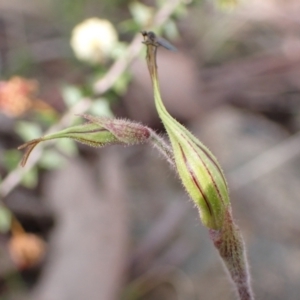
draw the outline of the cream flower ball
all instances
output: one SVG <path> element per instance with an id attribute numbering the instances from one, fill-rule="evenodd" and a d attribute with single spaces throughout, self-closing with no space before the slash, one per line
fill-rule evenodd
<path id="1" fill-rule="evenodd" d="M 84 61 L 94 64 L 103 62 L 109 57 L 118 40 L 117 32 L 111 22 L 108 21 L 108 20 L 96 18 L 91 18 L 86 20 L 74 27 L 70 43 L 73 50 L 77 58 Z"/>

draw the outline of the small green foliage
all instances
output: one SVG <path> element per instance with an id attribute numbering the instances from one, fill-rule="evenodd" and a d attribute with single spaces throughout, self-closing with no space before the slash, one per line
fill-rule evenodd
<path id="1" fill-rule="evenodd" d="M 82 98 L 83 97 L 82 94 L 81 90 L 77 87 L 75 86 L 70 85 L 63 87 L 62 92 L 63 99 L 65 103 L 68 108 L 72 107 L 79 102 Z"/>
<path id="2" fill-rule="evenodd" d="M 35 188 L 38 182 L 38 169 L 37 167 L 33 167 L 27 172 L 23 175 L 21 183 L 23 183 L 21 184 L 27 188 L 31 189 Z"/>
<path id="3" fill-rule="evenodd" d="M 228 10 L 234 9 L 238 4 L 239 0 L 217 0 L 217 4 L 221 9 Z"/>
<path id="4" fill-rule="evenodd" d="M 34 113 L 34 120 L 39 123 L 46 127 L 48 127 L 52 125 L 58 121 L 58 118 L 59 114 L 53 110 L 43 110 Z"/>
<path id="5" fill-rule="evenodd" d="M 128 45 L 128 44 L 124 42 L 120 42 L 120 41 L 116 43 L 114 48 L 112 49 L 111 56 L 112 59 L 119 59 L 120 57 L 124 57 L 125 54 L 126 56 L 126 52 Z"/>
<path id="6" fill-rule="evenodd" d="M 171 40 L 175 39 L 179 37 L 179 34 L 177 26 L 175 22 L 171 19 L 169 19 L 166 23 L 164 27 L 164 33 L 168 39 L 172 39 Z"/>
<path id="7" fill-rule="evenodd" d="M 94 100 L 88 111 L 90 113 L 96 115 L 100 117 L 105 117 L 112 118 L 113 116 L 113 114 L 110 108 L 110 106 L 108 100 L 105 98 L 99 98 Z"/>
<path id="8" fill-rule="evenodd" d="M 10 150 L 4 151 L 3 157 L 1 158 L 1 162 L 4 166 L 6 169 L 6 170 L 10 171 L 16 168 L 17 167 L 21 157 L 20 152 L 17 150 L 14 149 Z"/>
<path id="9" fill-rule="evenodd" d="M 73 140 L 69 139 L 61 139 L 56 142 L 56 147 L 59 151 L 60 152 L 67 156 L 75 156 L 77 153 L 78 155 L 78 150 L 77 146 Z"/>
<path id="10" fill-rule="evenodd" d="M 43 152 L 43 156 L 41 158 L 39 162 L 39 166 L 46 169 L 56 169 L 63 166 L 65 164 L 66 160 L 62 155 L 53 149 L 48 149 Z"/>
<path id="11" fill-rule="evenodd" d="M 136 2 L 132 2 L 129 6 L 129 9 L 133 18 L 134 21 L 142 28 L 146 27 L 151 21 L 153 17 L 154 13 L 154 9 L 139 2 L 135 1 Z"/>
<path id="12" fill-rule="evenodd" d="M 10 229 L 11 225 L 12 215 L 9 209 L 2 205 L 0 205 L 0 232 L 3 233 L 7 233 Z"/>
<path id="13" fill-rule="evenodd" d="M 118 79 L 115 83 L 113 87 L 114 91 L 119 95 L 123 95 L 127 90 L 129 83 L 131 79 L 130 73 L 124 72 Z"/>
<path id="14" fill-rule="evenodd" d="M 36 138 L 40 136 L 42 133 L 41 129 L 39 125 L 35 123 L 23 121 L 18 121 L 20 122 L 17 122 L 15 131 L 17 132 L 24 141 L 28 141 Z"/>

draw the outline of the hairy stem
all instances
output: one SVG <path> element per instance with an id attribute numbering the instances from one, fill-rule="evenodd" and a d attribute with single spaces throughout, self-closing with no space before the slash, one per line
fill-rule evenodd
<path id="1" fill-rule="evenodd" d="M 227 212 L 223 227 L 221 230 L 216 230 L 210 229 L 209 232 L 211 238 L 221 257 L 224 264 L 225 268 L 229 274 L 236 288 L 236 290 L 240 300 L 253 300 L 254 298 L 250 282 L 249 266 L 247 261 L 245 247 L 243 239 L 239 229 L 236 225 L 233 220 L 230 212 Z"/>

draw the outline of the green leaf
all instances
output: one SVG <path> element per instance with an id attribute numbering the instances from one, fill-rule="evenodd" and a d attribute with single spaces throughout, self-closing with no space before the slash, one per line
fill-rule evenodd
<path id="1" fill-rule="evenodd" d="M 78 148 L 76 144 L 73 140 L 69 139 L 59 139 L 56 144 L 56 148 L 61 152 L 66 155 L 72 157 L 78 154 Z"/>
<path id="2" fill-rule="evenodd" d="M 128 44 L 123 42 L 118 42 L 112 50 L 111 56 L 113 59 L 117 59 L 121 57 L 126 53 L 128 46 Z"/>
<path id="3" fill-rule="evenodd" d="M 66 160 L 62 155 L 53 149 L 47 149 L 49 150 L 44 150 L 43 154 L 39 162 L 39 166 L 40 166 L 46 169 L 57 169 L 61 167 L 65 164 Z"/>
<path id="4" fill-rule="evenodd" d="M 82 99 L 82 93 L 80 89 L 78 87 L 69 85 L 64 87 L 63 86 L 62 93 L 63 99 L 65 103 L 68 108 L 72 107 Z"/>
<path id="5" fill-rule="evenodd" d="M 118 79 L 115 83 L 113 87 L 114 91 L 119 95 L 123 95 L 127 90 L 128 86 L 130 82 L 131 78 L 130 74 L 126 72 L 124 72 Z"/>
<path id="6" fill-rule="evenodd" d="M 120 34 L 121 33 L 126 33 L 130 32 L 134 33 L 139 32 L 140 28 L 140 27 L 133 19 L 130 19 L 120 22 L 118 26 Z"/>
<path id="7" fill-rule="evenodd" d="M 48 127 L 52 125 L 58 121 L 58 118 L 59 114 L 55 111 L 48 110 L 45 110 L 41 111 L 35 112 L 34 116 L 34 120 Z"/>
<path id="8" fill-rule="evenodd" d="M 184 2 L 182 5 L 178 5 L 175 10 L 173 14 L 173 17 L 177 19 L 178 19 L 182 18 L 187 17 L 188 13 L 187 4 L 190 4 L 189 1 L 191 2 L 193 0 L 183 0 L 188 3 L 184 4 Z"/>
<path id="9" fill-rule="evenodd" d="M 235 8 L 238 4 L 239 0 L 217 0 L 217 3 L 218 7 L 219 7 L 224 10 L 231 10 Z"/>
<path id="10" fill-rule="evenodd" d="M 15 130 L 21 137 L 24 141 L 28 141 L 32 139 L 34 139 L 38 137 L 42 134 L 42 132 L 41 128 L 37 124 L 29 122 L 22 121 L 18 121 L 20 122 L 17 122 Z"/>
<path id="11" fill-rule="evenodd" d="M 133 2 L 129 5 L 129 9 L 133 18 L 137 24 L 138 24 L 142 27 L 144 27 L 148 25 L 152 19 L 153 18 L 154 10 L 153 8 L 145 5 L 139 2 Z"/>
<path id="12" fill-rule="evenodd" d="M 14 149 L 13 150 L 9 150 L 5 151 L 3 156 L 1 159 L 2 162 L 6 169 L 10 171 L 14 169 L 18 166 L 21 156 L 19 151 Z"/>
<path id="13" fill-rule="evenodd" d="M 90 108 L 89 107 L 89 112 L 100 117 L 113 117 L 113 114 L 111 110 L 108 102 L 106 98 L 99 98 L 95 100 L 94 100 Z"/>
<path id="14" fill-rule="evenodd" d="M 179 34 L 176 23 L 173 20 L 169 19 L 165 24 L 164 28 L 164 32 L 167 38 L 173 40 L 171 39 L 175 39 L 179 37 Z"/>
<path id="15" fill-rule="evenodd" d="M 31 189 L 35 187 L 37 187 L 36 186 L 38 182 L 38 171 L 36 167 L 34 167 L 24 174 L 24 175 L 21 182 L 23 186 L 27 187 L 27 188 Z"/>
<path id="16" fill-rule="evenodd" d="M 9 209 L 2 205 L 0 205 L 0 232 L 2 233 L 6 233 L 10 230 L 12 217 L 11 213 Z"/>

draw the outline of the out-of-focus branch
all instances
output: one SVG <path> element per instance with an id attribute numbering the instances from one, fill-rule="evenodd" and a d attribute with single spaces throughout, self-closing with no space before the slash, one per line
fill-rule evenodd
<path id="1" fill-rule="evenodd" d="M 132 60 L 138 55 L 142 48 L 141 39 L 140 34 L 137 34 L 132 41 L 123 57 L 119 58 L 111 67 L 103 78 L 96 82 L 94 86 L 94 92 L 98 95 L 105 93 L 109 89 L 110 89 L 126 69 Z M 0 190 L 0 198 L 7 196 L 20 182 L 24 173 L 33 167 L 41 157 L 43 146 L 39 146 L 31 156 L 26 168 L 22 169 L 19 167 L 8 174 L 6 178 L 3 179 Z M 47 134 L 69 125 L 74 114 L 82 114 L 88 110 L 92 102 L 90 99 L 84 99 L 64 114 L 59 122 L 51 127 L 46 133 Z M 181 0 L 168 0 L 155 15 L 151 27 L 157 27 L 162 26 L 181 2 Z"/>
<path id="2" fill-rule="evenodd" d="M 300 155 L 300 133 L 298 133 L 293 136 L 285 140 L 279 144 L 264 152 L 254 158 L 240 167 L 229 173 L 227 177 L 229 182 L 232 184 L 232 189 L 237 190 L 241 188 L 263 176 L 271 172 Z"/>

